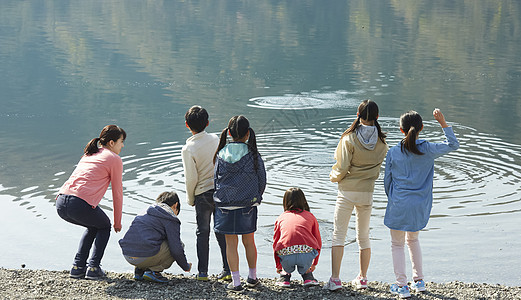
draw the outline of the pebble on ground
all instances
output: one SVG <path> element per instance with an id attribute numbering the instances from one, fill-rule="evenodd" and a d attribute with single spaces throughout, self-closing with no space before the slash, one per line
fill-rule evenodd
<path id="1" fill-rule="evenodd" d="M 107 277 L 100 280 L 71 279 L 68 271 L 56 271 L 0 268 L 0 287 L 2 299 L 264 299 L 268 300 L 285 299 L 358 299 L 397 299 L 397 297 L 389 292 L 389 284 L 380 282 L 369 282 L 369 288 L 361 291 L 354 290 L 350 283 L 343 283 L 343 289 L 336 292 L 321 289 L 325 282 L 320 282 L 320 286 L 305 288 L 300 280 L 292 280 L 292 287 L 286 288 L 277 286 L 275 278 L 271 279 L 260 279 L 260 284 L 254 288 L 245 288 L 241 294 L 225 290 L 225 282 L 218 281 L 212 276 L 208 282 L 197 281 L 193 276 L 176 275 L 167 273 L 162 273 L 171 281 L 167 284 L 160 284 L 142 281 L 134 281 L 132 273 L 121 273 L 107 272 Z M 412 293 L 412 299 L 521 299 L 521 287 L 511 287 L 493 284 L 466 283 L 455 281 L 446 283 L 426 282 L 427 291 L 423 293 Z"/>

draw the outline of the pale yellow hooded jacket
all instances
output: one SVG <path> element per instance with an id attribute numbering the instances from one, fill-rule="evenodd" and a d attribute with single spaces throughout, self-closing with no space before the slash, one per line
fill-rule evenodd
<path id="1" fill-rule="evenodd" d="M 369 150 L 362 144 L 357 136 L 355 131 L 341 138 L 335 152 L 334 157 L 336 162 L 332 167 L 330 174 L 330 181 L 338 183 L 338 189 L 343 191 L 366 192 L 373 192 L 375 181 L 379 175 L 381 165 L 386 155 L 389 146 L 383 142 L 378 138 L 373 150 Z"/>

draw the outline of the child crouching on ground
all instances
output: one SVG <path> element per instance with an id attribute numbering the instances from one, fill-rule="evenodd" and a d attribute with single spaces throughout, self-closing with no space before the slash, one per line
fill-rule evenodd
<path id="1" fill-rule="evenodd" d="M 291 273 L 297 268 L 304 281 L 303 285 L 306 286 L 318 285 L 318 281 L 314 277 L 312 273 L 317 265 L 322 245 L 318 222 L 310 210 L 303 191 L 299 188 L 290 188 L 285 193 L 283 199 L 283 206 L 284 212 L 276 219 L 274 230 L 273 246 L 277 272 L 281 275 L 277 284 L 283 287 L 290 287 L 290 283 Z"/>
<path id="2" fill-rule="evenodd" d="M 187 262 L 184 250 L 184 245 L 180 238 L 180 221 L 177 216 L 180 211 L 180 204 L 178 196 L 175 192 L 162 192 L 156 200 L 156 204 L 149 207 L 145 214 L 136 216 L 126 234 L 119 242 L 125 259 L 131 264 L 135 266 L 135 280 L 145 280 L 162 283 L 168 282 L 168 279 L 161 274 L 162 271 L 170 267 L 174 261 L 186 272 L 190 272 L 192 264 Z"/>

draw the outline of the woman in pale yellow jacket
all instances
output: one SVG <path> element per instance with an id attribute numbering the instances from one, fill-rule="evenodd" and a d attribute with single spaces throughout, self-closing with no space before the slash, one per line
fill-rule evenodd
<path id="1" fill-rule="evenodd" d="M 356 231 L 359 248 L 360 271 L 357 277 L 351 282 L 356 289 L 367 289 L 367 272 L 371 255 L 369 235 L 369 222 L 372 209 L 374 185 L 380 173 L 380 168 L 388 149 L 385 139 L 386 135 L 382 131 L 377 121 L 379 113 L 377 104 L 370 100 L 364 100 L 358 107 L 357 118 L 347 130 L 342 134 L 334 156 L 336 161 L 330 173 L 330 181 L 338 183 L 338 194 L 336 202 L 334 218 L 334 229 L 332 241 L 332 276 L 323 288 L 333 291 L 343 288 L 339 276 L 348 224 L 353 210 L 356 214 Z"/>

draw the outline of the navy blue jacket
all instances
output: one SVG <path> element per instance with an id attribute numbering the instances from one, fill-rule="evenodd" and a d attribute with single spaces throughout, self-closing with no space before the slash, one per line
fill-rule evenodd
<path id="1" fill-rule="evenodd" d="M 188 264 L 180 237 L 180 220 L 176 217 L 169 213 L 159 206 L 153 205 L 148 208 L 145 214 L 136 216 L 133 221 L 130 227 L 123 238 L 118 241 L 124 255 L 135 257 L 151 257 L 158 253 L 162 243 L 166 240 L 172 256 L 180 267 L 186 271 L 190 269 L 190 265 Z"/>
<path id="2" fill-rule="evenodd" d="M 248 207 L 256 204 L 260 204 L 266 184 L 266 173 L 263 161 L 259 153 L 258 156 L 258 168 L 256 172 L 254 168 L 253 154 L 249 152 L 238 161 L 234 163 L 227 162 L 218 156 L 215 168 L 214 177 L 214 183 L 215 189 L 214 196 L 214 200 L 217 207 L 228 207 L 232 206 L 241 207 Z"/>

